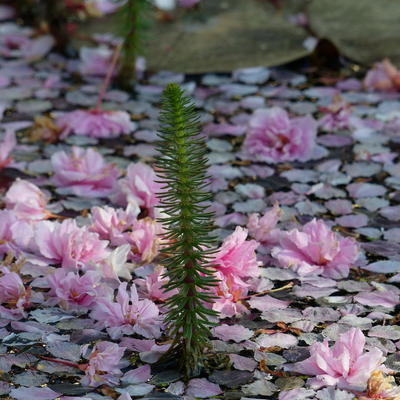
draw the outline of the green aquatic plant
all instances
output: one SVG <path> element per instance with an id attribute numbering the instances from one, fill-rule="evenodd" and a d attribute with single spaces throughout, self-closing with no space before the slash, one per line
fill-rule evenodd
<path id="1" fill-rule="evenodd" d="M 121 52 L 119 73 L 117 78 L 117 82 L 121 86 L 128 88 L 136 76 L 136 72 L 135 68 L 137 56 L 142 53 L 144 36 L 148 26 L 148 16 L 150 5 L 148 0 L 128 0 L 121 8 L 118 13 L 118 35 L 123 38 L 123 43 Z"/>
<path id="2" fill-rule="evenodd" d="M 210 318 L 218 315 L 209 307 L 213 300 L 212 288 L 217 282 L 214 276 L 214 271 L 210 263 L 210 258 L 215 248 L 215 239 L 212 235 L 213 225 L 213 214 L 207 210 L 211 195 L 207 187 L 207 166 L 205 139 L 199 136 L 199 120 L 193 104 L 177 84 L 169 84 L 164 91 L 160 119 L 160 126 L 158 150 L 160 154 L 156 163 L 159 178 L 163 184 L 163 191 L 159 195 L 161 208 L 165 216 L 160 219 L 166 231 L 162 239 L 167 243 L 162 251 L 163 263 L 166 269 L 165 276 L 170 279 L 163 289 L 167 291 L 178 290 L 167 302 L 168 310 L 166 321 L 173 342 L 168 354 L 179 360 L 184 374 L 187 378 L 198 373 L 202 365 L 203 353 L 208 341 L 211 325 Z"/>

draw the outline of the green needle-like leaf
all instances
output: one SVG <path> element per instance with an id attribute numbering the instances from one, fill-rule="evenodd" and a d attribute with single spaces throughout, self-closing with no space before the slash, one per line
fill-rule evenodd
<path id="1" fill-rule="evenodd" d="M 213 298 L 212 287 L 216 285 L 213 267 L 209 264 L 211 255 L 215 248 L 215 238 L 210 235 L 213 228 L 213 214 L 207 211 L 211 195 L 207 190 L 207 169 L 206 148 L 204 139 L 199 136 L 199 120 L 194 106 L 177 84 L 169 84 L 164 92 L 160 122 L 160 128 L 158 150 L 160 154 L 156 164 L 159 178 L 164 185 L 163 192 L 159 194 L 162 211 L 167 216 L 159 219 L 167 232 L 162 237 L 167 243 L 162 251 L 163 261 L 169 281 L 164 288 L 166 292 L 178 288 L 178 292 L 167 301 L 168 314 L 165 320 L 169 327 L 169 332 L 173 337 L 173 343 L 169 353 L 179 357 L 183 371 L 187 378 L 196 375 L 201 367 L 203 352 L 208 340 L 209 328 L 214 325 L 208 320 L 217 314 L 210 307 Z"/>
<path id="2" fill-rule="evenodd" d="M 136 58 L 141 53 L 144 38 L 144 34 L 148 26 L 148 14 L 150 7 L 149 0 L 127 0 L 126 2 L 119 11 L 119 35 L 123 38 L 123 42 L 121 56 L 121 62 L 119 74 L 117 80 L 121 86 L 131 89 L 132 82 L 135 78 L 135 72 Z"/>

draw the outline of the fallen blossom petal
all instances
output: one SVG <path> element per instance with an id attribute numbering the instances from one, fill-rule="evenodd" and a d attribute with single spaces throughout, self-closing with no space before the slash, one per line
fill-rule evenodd
<path id="1" fill-rule="evenodd" d="M 258 364 L 254 359 L 248 357 L 244 357 L 236 354 L 229 354 L 230 361 L 231 361 L 235 369 L 247 371 L 254 371 Z"/>
<path id="2" fill-rule="evenodd" d="M 268 310 L 277 309 L 284 309 L 288 307 L 291 302 L 290 301 L 286 301 L 280 300 L 268 295 L 266 295 L 262 296 L 252 297 L 248 302 L 250 305 L 250 307 L 258 310 L 263 312 Z"/>
<path id="3" fill-rule="evenodd" d="M 114 138 L 119 136 L 122 134 L 128 134 L 135 130 L 136 126 L 130 119 L 129 114 L 124 111 L 108 111 L 86 110 L 76 110 L 65 114 L 57 119 L 56 123 L 61 130 L 61 138 L 65 138 L 71 134 L 82 135 L 97 138 Z"/>
<path id="4" fill-rule="evenodd" d="M 258 337 L 256 341 L 259 346 L 267 348 L 270 347 L 278 346 L 286 349 L 297 345 L 298 339 L 294 336 L 290 334 L 278 333 L 270 335 L 263 334 Z"/>
<path id="5" fill-rule="evenodd" d="M 206 398 L 219 395 L 219 394 L 223 393 L 219 385 L 209 382 L 207 379 L 201 378 L 195 379 L 190 380 L 186 391 L 186 395 L 201 398 Z"/>
<path id="6" fill-rule="evenodd" d="M 46 388 L 29 387 L 25 388 L 11 389 L 10 395 L 17 400 L 53 400 L 60 396 L 60 394 L 55 392 L 49 388 L 45 387 Z"/>
<path id="7" fill-rule="evenodd" d="M 286 367 L 289 369 L 303 374 L 315 376 L 315 378 L 310 379 L 309 383 L 312 388 L 317 389 L 326 386 L 336 386 L 340 389 L 348 389 L 361 391 L 365 389 L 369 375 L 384 361 L 382 352 L 378 349 L 374 348 L 369 352 L 364 353 L 365 338 L 361 330 L 357 328 L 351 328 L 350 330 L 340 335 L 334 346 L 329 348 L 328 339 L 321 343 L 317 342 L 310 346 L 310 357 L 305 360 Z"/>
<path id="8" fill-rule="evenodd" d="M 273 163 L 298 160 L 302 161 L 306 161 L 310 159 L 315 146 L 315 140 L 317 127 L 317 123 L 313 118 L 309 116 L 290 119 L 286 111 L 277 107 L 269 109 L 259 109 L 255 111 L 249 122 L 249 130 L 246 136 L 243 146 L 244 157 L 254 160 Z"/>
<path id="9" fill-rule="evenodd" d="M 70 189 L 76 196 L 100 197 L 104 197 L 111 194 L 119 173 L 118 169 L 114 165 L 106 163 L 101 154 L 92 149 L 85 149 L 77 147 L 73 147 L 72 152 L 68 154 L 63 151 L 57 152 L 52 155 L 51 161 L 54 172 L 53 181 L 56 186 L 61 188 Z"/>
<path id="10" fill-rule="evenodd" d="M 391 292 L 373 291 L 375 292 L 362 292 L 355 296 L 354 295 L 354 300 L 361 304 L 373 307 L 374 306 L 381 306 L 390 308 L 394 307 L 400 303 L 400 296 L 395 294 Z"/>
<path id="11" fill-rule="evenodd" d="M 232 340 L 238 343 L 242 341 L 250 339 L 253 335 L 253 331 L 244 327 L 240 325 L 229 325 L 223 324 L 213 329 L 213 334 L 220 339 L 226 341 Z"/>
<path id="12" fill-rule="evenodd" d="M 151 370 L 149 365 L 145 365 L 140 367 L 139 367 L 129 371 L 125 373 L 123 377 L 121 378 L 122 382 L 129 384 L 137 384 L 147 382 L 151 377 Z"/>

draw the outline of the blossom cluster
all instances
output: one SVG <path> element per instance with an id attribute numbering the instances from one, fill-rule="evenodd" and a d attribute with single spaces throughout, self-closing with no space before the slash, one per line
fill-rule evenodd
<path id="1" fill-rule="evenodd" d="M 80 226 L 73 218 L 63 218 L 49 211 L 52 207 L 49 195 L 33 183 L 19 178 L 13 183 L 4 196 L 6 209 L 0 212 L 2 222 L 1 245 L 2 252 L 23 256 L 31 263 L 50 267 L 54 270 L 47 276 L 43 285 L 48 290 L 44 295 L 46 304 L 59 306 L 71 312 L 89 312 L 98 329 L 105 329 L 113 341 L 134 333 L 147 339 L 160 338 L 162 331 L 162 305 L 172 293 L 165 293 L 161 287 L 167 282 L 162 267 L 158 266 L 156 259 L 162 246 L 162 226 L 156 221 L 158 200 L 156 195 L 162 188 L 152 168 L 142 163 L 130 164 L 122 178 L 117 178 L 123 173 L 114 165 L 107 162 L 97 150 L 73 147 L 71 152 L 59 151 L 51 156 L 51 165 L 54 173 L 49 182 L 63 192 L 85 197 L 110 198 L 117 206 L 94 206 L 89 216 L 89 223 Z M 252 293 L 262 287 L 261 268 L 262 262 L 257 259 L 256 249 L 260 247 L 269 252 L 277 267 L 290 268 L 301 277 L 317 274 L 336 279 L 348 276 L 350 268 L 358 259 L 359 249 L 354 239 L 341 237 L 321 220 L 313 220 L 303 226 L 287 230 L 278 227 L 283 210 L 276 204 L 262 215 L 250 214 L 247 228 L 238 227 L 223 242 L 210 261 L 219 283 L 214 287 L 215 301 L 212 306 L 222 318 L 238 316 L 249 312 L 247 301 Z M 1 299 L 3 314 L 15 309 L 13 318 L 22 318 L 31 301 L 31 287 L 26 288 L 19 274 L 4 267 L 0 285 L 3 289 Z M 89 356 L 85 381 L 92 385 L 119 378 L 117 363 L 113 361 L 108 369 L 98 361 L 101 354 L 108 351 L 105 342 Z M 133 268 L 142 265 L 144 273 L 132 281 Z M 115 356 L 119 360 L 123 351 L 120 347 Z M 111 287 L 107 282 L 107 278 L 115 282 Z M 109 378 L 106 372 L 113 373 Z"/>
<path id="2" fill-rule="evenodd" d="M 227 351 L 254 352 L 255 361 L 240 354 L 226 354 L 233 368 L 248 372 L 256 381 L 244 387 L 248 395 L 262 396 L 271 389 L 270 376 L 289 373 L 308 375 L 307 387 L 281 392 L 279 400 L 310 398 L 347 398 L 354 393 L 360 399 L 400 399 L 400 393 L 384 364 L 386 355 L 399 349 L 398 330 L 386 322 L 400 302 L 397 275 L 371 283 L 366 279 L 355 281 L 363 271 L 398 273 L 398 263 L 380 259 L 399 248 L 388 249 L 380 242 L 363 244 L 380 257 L 378 261 L 368 266 L 365 254 L 355 237 L 372 235 L 371 239 L 392 235 L 394 244 L 400 242 L 398 228 L 382 232 L 366 227 L 365 214 L 350 214 L 353 208 L 363 207 L 393 221 L 399 221 L 399 206 L 388 206 L 396 191 L 385 197 L 389 187 L 398 188 L 399 170 L 395 152 L 383 147 L 388 137 L 373 140 L 377 130 L 397 136 L 400 124 L 396 104 L 384 102 L 381 115 L 372 118 L 371 107 L 351 105 L 351 95 L 340 96 L 337 87 L 310 91 L 309 96 L 322 100 L 289 107 L 285 101 L 269 101 L 279 90 L 285 94 L 281 100 L 291 98 L 288 87 L 270 87 L 272 96 L 235 96 L 245 84 L 194 88 L 200 104 L 221 91 L 225 98 L 207 105 L 230 119 L 230 123 L 209 123 L 202 133 L 212 136 L 243 136 L 243 141 L 209 140 L 211 167 L 211 189 L 220 192 L 210 205 L 224 238 L 208 261 L 218 281 L 212 289 L 215 299 L 210 305 L 224 322 L 212 330 L 213 337 L 230 343 L 211 342 L 213 346 Z M 46 160 L 20 159 L 18 152 L 35 152 L 37 142 L 26 145 L 26 138 L 17 142 L 31 122 L 4 123 L 0 147 L 0 171 L 19 178 L 1 184 L 3 208 L 0 212 L 0 320 L 2 340 L 16 339 L 6 329 L 20 330 L 40 336 L 41 344 L 53 346 L 54 354 L 59 354 L 68 335 L 58 335 L 58 327 L 41 322 L 67 319 L 64 326 L 82 324 L 81 336 L 90 338 L 91 345 L 74 345 L 65 353 L 75 362 L 51 358 L 47 361 L 71 366 L 82 372 L 82 386 L 124 385 L 120 400 L 150 392 L 150 367 L 170 346 L 163 318 L 169 299 L 178 289 L 163 291 L 168 279 L 162 263 L 163 232 L 157 194 L 164 189 L 148 162 L 155 154 L 151 141 L 155 140 L 153 117 L 158 111 L 146 98 L 156 99 L 166 79 L 178 79 L 182 76 L 164 73 L 150 79 L 158 83 L 136 87 L 145 94 L 118 110 L 64 108 L 37 118 L 30 131 L 56 144 L 43 149 Z M 29 64 L 47 54 L 54 42 L 48 35 L 37 36 L 15 24 L 5 24 L 0 37 L 0 54 L 6 61 L 0 81 L 6 97 L 12 98 L 22 84 L 38 98 L 53 99 L 67 86 L 63 79 L 70 73 L 80 73 L 85 85 L 71 103 L 93 105 L 94 85 L 109 74 L 115 47 L 121 41 L 111 35 L 96 36 L 97 48 L 81 48 L 79 60 L 70 61 L 54 55 L 42 67 L 57 64 L 57 68 L 35 80 L 32 66 L 13 61 L 17 58 Z M 376 93 L 358 93 L 366 103 L 380 91 L 390 100 L 400 89 L 400 72 L 385 59 L 368 72 L 362 84 L 359 80 L 338 82 L 349 91 L 365 89 Z M 217 396 L 222 393 L 218 385 L 196 377 L 184 390 L 182 382 L 172 382 L 167 391 L 190 398 Z M 355 163 L 342 166 L 349 176 L 340 172 L 341 160 L 328 158 L 319 162 L 328 151 L 324 146 L 339 147 L 365 140 L 355 151 Z M 84 4 L 90 14 L 101 15 L 114 12 L 124 1 L 88 0 Z M 269 72 L 261 67 L 236 71 L 235 78 L 243 83 L 268 79 Z M 289 186 L 267 197 L 266 190 L 258 181 L 277 173 Z M 159 1 L 155 3 L 164 10 L 176 5 L 196 9 L 201 0 Z M 115 89 L 101 95 L 111 102 L 124 103 L 130 95 Z M 46 101 L 31 102 L 16 102 L 17 110 L 30 112 L 29 107 L 47 107 Z M 42 386 L 37 393 L 50 398 L 71 399 Z M 282 364 L 280 353 L 292 348 L 295 361 Z M 241 160 L 228 165 L 231 147 L 237 146 Z M 133 362 L 146 364 L 123 373 L 132 361 L 125 357 L 130 352 L 136 352 Z M 373 182 L 369 170 L 378 171 L 385 180 L 385 186 Z M 10 389 L 12 397 L 21 399 L 30 388 Z M 328 212 L 338 217 L 332 223 L 314 216 Z M 121 155 L 139 155 L 139 162 L 121 161 Z M 0 118 L 10 107 L 9 100 L 0 103 Z M 327 200 L 324 207 L 306 197 L 314 196 Z M 311 344 L 303 354 L 297 347 L 299 341 Z M 297 299 L 301 305 L 310 300 L 313 306 L 295 309 Z M 330 296 L 339 290 L 351 292 L 350 296 Z M 344 187 L 357 204 L 344 199 Z M 4 369 L 15 360 L 4 357 Z M 23 356 L 12 365 L 26 365 Z M 283 288 L 275 287 L 275 280 L 285 282 Z M 276 360 L 278 372 L 268 369 Z M 146 144 L 130 145 L 145 137 Z M 337 309 L 316 305 L 335 304 Z M 248 198 L 248 202 L 235 201 L 242 196 Z M 236 113 L 240 104 L 247 112 Z M 372 326 L 367 338 L 362 331 Z M 288 298 L 278 295 L 290 291 Z M 296 167 L 304 162 L 308 168 Z M 362 228 L 351 232 L 347 228 Z"/>

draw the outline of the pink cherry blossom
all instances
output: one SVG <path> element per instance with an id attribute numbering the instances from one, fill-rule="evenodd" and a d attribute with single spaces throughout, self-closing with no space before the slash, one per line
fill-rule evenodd
<path id="1" fill-rule="evenodd" d="M 213 257 L 210 262 L 220 272 L 225 275 L 231 275 L 235 277 L 247 278 L 250 277 L 258 277 L 260 273 L 259 265 L 261 264 L 257 260 L 255 251 L 259 244 L 254 240 L 246 240 L 248 233 L 246 228 L 236 227 L 235 231 L 225 239 L 217 253 Z"/>
<path id="2" fill-rule="evenodd" d="M 67 113 L 57 118 L 56 123 L 61 130 L 60 138 L 63 139 L 71 134 L 86 136 L 97 138 L 114 138 L 119 136 L 122 134 L 128 134 L 135 130 L 135 124 L 131 122 L 129 114 L 124 111 L 81 110 L 76 110 Z"/>
<path id="3" fill-rule="evenodd" d="M 73 147 L 72 152 L 68 154 L 63 151 L 57 152 L 52 155 L 51 161 L 54 172 L 53 180 L 54 184 L 58 187 L 69 189 L 76 195 L 80 196 L 95 197 L 104 197 L 111 193 L 119 174 L 117 167 L 112 164 L 107 164 L 101 154 L 91 148 L 85 149 L 77 147 Z"/>
<path id="4" fill-rule="evenodd" d="M 146 218 L 135 221 L 131 228 L 131 232 L 124 233 L 124 239 L 117 245 L 128 243 L 131 247 L 131 251 L 129 258 L 136 263 L 151 262 L 158 255 L 160 244 L 160 240 L 159 236 L 162 232 L 162 228 L 161 224 L 153 219 L 146 217 Z"/>
<path id="5" fill-rule="evenodd" d="M 11 253 L 18 255 L 30 245 L 33 233 L 33 229 L 30 223 L 26 221 L 18 219 L 14 211 L 10 210 L 0 210 L 0 254 Z"/>
<path id="6" fill-rule="evenodd" d="M 23 282 L 21 278 L 18 274 L 14 272 L 10 272 L 6 267 L 0 267 L 0 272 L 3 274 L 0 278 L 0 304 L 4 305 L 5 304 L 13 307 L 23 311 L 24 308 L 29 305 L 30 301 L 30 289 L 26 290 Z"/>
<path id="7" fill-rule="evenodd" d="M 89 264 L 98 262 L 106 258 L 108 254 L 106 250 L 108 242 L 100 240 L 96 233 L 89 232 L 87 228 L 77 226 L 75 220 L 67 219 L 61 223 L 57 222 L 43 221 L 37 223 L 34 238 L 38 253 L 52 263 L 59 264 L 63 267 L 73 269 L 81 268 L 83 269 L 87 268 Z"/>
<path id="8" fill-rule="evenodd" d="M 259 242 L 263 244 L 276 244 L 279 239 L 280 230 L 276 228 L 278 222 L 282 214 L 282 212 L 279 206 L 276 202 L 271 210 L 267 211 L 261 218 L 258 214 L 251 214 L 248 221 L 247 228 L 250 236 Z"/>
<path id="9" fill-rule="evenodd" d="M 320 107 L 319 110 L 325 114 L 322 117 L 318 122 L 319 126 L 326 131 L 334 131 L 344 129 L 349 129 L 351 122 L 351 118 L 352 114 L 350 105 L 343 100 L 339 97 L 334 97 L 333 102 L 329 106 L 325 107 Z"/>
<path id="10" fill-rule="evenodd" d="M 96 344 L 88 358 L 89 362 L 85 369 L 85 377 L 83 377 L 81 381 L 82 385 L 87 385 L 96 387 L 105 384 L 118 384 L 119 379 L 122 375 L 122 371 L 120 369 L 120 362 L 125 351 L 125 347 L 121 347 L 114 343 L 106 341 L 101 341 Z"/>
<path id="11" fill-rule="evenodd" d="M 90 231 L 97 233 L 101 239 L 109 240 L 112 244 L 116 244 L 118 242 L 125 242 L 123 233 L 129 229 L 136 222 L 136 218 L 138 214 L 138 210 L 134 209 L 134 207 L 128 206 L 126 210 L 113 208 L 108 206 L 102 207 L 93 207 L 91 211 L 92 225 L 89 227 Z"/>
<path id="12" fill-rule="evenodd" d="M 17 143 L 15 136 L 15 134 L 13 130 L 8 130 L 5 135 L 2 143 L 0 143 L 0 170 L 6 167 L 13 161 L 12 157 L 10 157 L 10 154 L 15 147 Z"/>
<path id="13" fill-rule="evenodd" d="M 61 304 L 66 309 L 79 309 L 83 307 L 87 308 L 94 305 L 97 299 L 97 298 L 106 296 L 106 287 L 101 284 L 101 275 L 96 271 L 88 271 L 83 275 L 60 268 L 52 274 L 46 277 L 51 291 L 47 294 L 51 297 L 50 304 Z"/>
<path id="14" fill-rule="evenodd" d="M 120 338 L 123 335 L 130 335 L 134 333 L 141 335 L 147 338 L 158 338 L 160 335 L 160 320 L 158 307 L 151 301 L 147 299 L 139 300 L 136 287 L 134 284 L 130 287 L 130 295 L 127 290 L 127 283 L 125 282 L 120 284 L 115 302 L 107 299 L 99 299 L 95 309 L 91 314 L 92 318 L 98 321 L 101 326 L 106 327 L 109 334 L 112 339 Z"/>
<path id="15" fill-rule="evenodd" d="M 15 218 L 17 219 L 13 221 L 9 219 L 10 224 L 9 229 L 11 233 L 11 242 L 8 244 L 11 246 L 13 254 L 19 255 L 20 253 L 25 254 L 23 253 L 27 252 L 31 253 L 34 245 L 33 239 L 35 223 L 32 223 L 32 221 Z M 12 211 L 10 211 L 11 216 L 16 214 Z"/>
<path id="16" fill-rule="evenodd" d="M 97 232 L 101 238 L 109 240 L 112 246 L 130 245 L 131 251 L 128 258 L 136 263 L 151 262 L 158 254 L 160 243 L 159 235 L 163 232 L 161 224 L 153 219 L 148 217 L 136 220 L 137 213 L 135 208 L 129 205 L 127 211 L 121 210 L 116 210 L 110 207 L 103 207 L 105 208 L 96 207 L 92 209 L 93 224 L 89 229 L 93 232 Z"/>
<path id="17" fill-rule="evenodd" d="M 390 59 L 385 58 L 382 62 L 375 63 L 373 67 L 367 74 L 364 80 L 364 85 L 367 89 L 372 90 L 382 91 L 389 92 L 398 91 L 400 88 L 400 73 L 397 69 L 389 60 Z"/>
<path id="18" fill-rule="evenodd" d="M 212 290 L 216 296 L 212 305 L 213 310 L 219 312 L 221 318 L 229 318 L 234 316 L 238 316 L 250 312 L 241 301 L 248 293 L 248 285 L 237 277 L 230 275 L 225 275 L 221 272 L 217 272 L 214 277 L 219 281 L 217 286 L 212 288 Z"/>
<path id="19" fill-rule="evenodd" d="M 257 109 L 249 120 L 249 129 L 243 145 L 243 151 L 245 159 L 250 158 L 255 161 L 274 163 L 292 161 L 306 161 L 310 159 L 315 145 L 315 141 L 317 130 L 317 123 L 311 116 L 299 117 L 291 119 L 285 110 L 278 107 L 274 107 L 270 109 Z"/>
<path id="20" fill-rule="evenodd" d="M 280 245 L 272 249 L 272 256 L 277 259 L 279 263 L 282 267 L 291 268 L 300 275 L 320 274 L 323 276 L 336 279 L 348 276 L 350 267 L 357 259 L 359 255 L 359 248 L 356 242 L 353 238 L 343 238 L 329 228 L 323 220 L 318 220 L 314 219 L 303 226 L 302 230 L 294 229 L 281 235 Z"/>
<path id="21" fill-rule="evenodd" d="M 132 279 L 131 272 L 134 267 L 135 266 L 127 262 L 131 249 L 130 245 L 126 244 L 118 247 L 112 250 L 109 254 L 106 259 L 97 264 L 96 266 L 102 273 L 104 278 L 108 280 L 112 280 L 119 281 L 119 278 L 124 278 L 129 281 Z"/>
<path id="22" fill-rule="evenodd" d="M 7 210 L 0 210 L 0 254 L 4 255 L 4 254 L 14 250 L 14 237 L 13 233 L 12 228 L 18 221 L 16 217 L 14 212 Z"/>
<path id="23" fill-rule="evenodd" d="M 148 275 L 143 278 L 135 279 L 134 283 L 135 283 L 138 288 L 138 291 L 140 295 L 153 301 L 159 302 L 163 302 L 170 297 L 178 292 L 176 289 L 167 292 L 161 287 L 168 282 L 168 278 L 164 277 L 165 269 L 161 266 L 156 266 L 153 273 Z"/>
<path id="24" fill-rule="evenodd" d="M 118 246 L 129 245 L 130 251 L 128 255 L 128 259 L 136 264 L 147 263 L 152 261 L 158 255 L 160 244 L 160 240 L 159 236 L 162 231 L 162 227 L 161 224 L 148 217 L 143 219 L 137 220 L 129 227 L 130 230 L 118 236 L 114 236 L 111 245 Z"/>
<path id="25" fill-rule="evenodd" d="M 323 343 L 317 342 L 310 346 L 310 357 L 289 367 L 292 370 L 302 374 L 312 375 L 316 378 L 309 379 L 309 383 L 312 388 L 317 389 L 324 386 L 336 386 L 340 389 L 361 390 L 365 389 L 368 379 L 373 371 L 377 369 L 384 360 L 382 352 L 377 348 L 373 348 L 368 352 L 363 352 L 365 341 L 365 337 L 360 329 L 356 328 L 352 328 L 340 336 L 333 347 L 329 347 L 329 343 L 327 339 Z"/>
<path id="26" fill-rule="evenodd" d="M 36 185 L 28 181 L 18 178 L 11 186 L 6 193 L 4 199 L 7 209 L 12 210 L 18 218 L 28 220 L 42 220 L 48 218 L 51 214 L 46 209 L 48 198 Z"/>
<path id="27" fill-rule="evenodd" d="M 136 205 L 142 209 L 146 210 L 148 215 L 154 218 L 156 214 L 156 210 L 154 208 L 160 203 L 156 195 L 161 191 L 163 185 L 157 182 L 158 179 L 153 169 L 148 165 L 139 162 L 130 164 L 127 169 L 127 173 L 125 178 L 119 180 L 115 193 L 112 198 L 113 202 L 119 205 L 125 206 L 129 203 Z"/>

